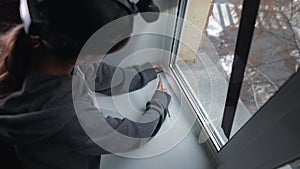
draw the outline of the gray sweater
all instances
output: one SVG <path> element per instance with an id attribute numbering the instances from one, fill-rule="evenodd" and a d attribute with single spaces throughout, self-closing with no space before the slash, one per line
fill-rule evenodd
<path id="1" fill-rule="evenodd" d="M 116 68 L 103 63 L 83 65 L 74 69 L 73 76 L 58 76 L 45 74 L 37 72 L 31 72 L 26 78 L 21 89 L 0 102 L 0 141 L 15 145 L 19 157 L 25 169 L 98 169 L 100 165 L 100 160 L 101 154 L 129 151 L 133 149 L 137 148 L 145 143 L 155 135 L 161 126 L 165 118 L 167 109 L 170 99 L 169 95 L 160 91 L 155 91 L 153 97 L 145 106 L 145 111 L 141 113 L 141 119 L 135 122 L 125 118 L 122 119 L 109 117 L 104 117 L 94 102 L 93 91 L 99 92 L 108 95 L 114 95 L 134 91 L 144 87 L 147 83 L 156 78 L 156 73 L 149 63 L 139 66 L 135 66 L 128 68 Z"/>

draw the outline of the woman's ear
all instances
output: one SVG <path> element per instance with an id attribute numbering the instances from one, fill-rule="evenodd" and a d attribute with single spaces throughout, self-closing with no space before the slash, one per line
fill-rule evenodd
<path id="1" fill-rule="evenodd" d="M 41 42 L 41 41 L 39 36 L 30 36 L 31 40 L 31 42 L 33 49 L 36 49 L 40 46 Z"/>

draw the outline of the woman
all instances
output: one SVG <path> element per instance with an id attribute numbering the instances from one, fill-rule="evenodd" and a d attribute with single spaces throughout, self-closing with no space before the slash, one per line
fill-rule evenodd
<path id="1" fill-rule="evenodd" d="M 156 134 L 163 122 L 166 115 L 165 111 L 170 101 L 170 97 L 162 87 L 161 80 L 152 98 L 145 107 L 145 111 L 138 122 L 134 122 L 125 118 L 121 119 L 103 116 L 96 107 L 90 90 L 110 95 L 133 91 L 141 88 L 154 79 L 161 70 L 157 65 L 146 64 L 129 68 L 116 68 L 100 62 L 75 66 L 78 54 L 84 43 L 95 31 L 111 21 L 131 13 L 126 8 L 116 0 L 92 0 L 87 2 L 78 0 L 33 0 L 44 22 L 33 29 L 26 27 L 26 22 L 13 28 L 2 37 L 0 63 L 0 141 L 14 146 L 24 168 L 33 169 L 48 169 L 52 168 L 69 169 L 94 169 L 99 168 L 101 154 L 127 151 L 139 147 Z M 128 17 L 126 21 L 122 23 L 122 30 L 113 33 L 115 37 L 125 34 L 129 35 L 132 31 L 133 17 Z M 113 52 L 125 45 L 127 41 L 121 41 L 108 52 Z M 91 72 L 96 73 L 90 76 L 81 72 Z M 117 77 L 115 81 L 113 77 Z"/>

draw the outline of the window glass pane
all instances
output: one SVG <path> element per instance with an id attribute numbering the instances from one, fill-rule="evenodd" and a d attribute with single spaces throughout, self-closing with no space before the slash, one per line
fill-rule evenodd
<path id="1" fill-rule="evenodd" d="M 239 19 L 241 14 L 242 0 L 189 0 L 185 11 L 185 16 L 186 20 L 181 31 L 181 35 L 180 42 L 175 50 L 177 49 L 177 54 L 178 56 L 175 62 L 175 69 L 177 70 L 183 84 L 189 93 L 190 99 L 198 109 L 198 115 L 204 124 L 217 147 L 220 148 L 227 142 L 227 139 L 223 132 L 221 125 L 228 88 L 228 82 L 230 77 L 234 51 L 239 25 Z"/>
<path id="2" fill-rule="evenodd" d="M 245 73 L 237 111 L 231 135 L 232 136 L 236 133 L 245 122 L 251 118 L 280 88 L 298 69 L 300 60 L 299 56 L 300 48 L 300 0 L 276 0 L 272 1 L 266 0 L 262 0 L 261 3 L 258 15 L 250 53 Z"/>

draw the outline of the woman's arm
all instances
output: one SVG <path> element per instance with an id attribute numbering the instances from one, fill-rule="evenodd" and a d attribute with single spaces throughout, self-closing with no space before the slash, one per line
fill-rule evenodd
<path id="1" fill-rule="evenodd" d="M 80 70 L 79 70 L 85 77 L 91 89 L 97 92 L 102 93 L 108 95 L 114 95 L 131 92 L 139 89 L 145 86 L 149 82 L 156 79 L 157 75 L 156 71 L 150 63 L 146 63 L 142 65 L 137 65 L 130 67 L 122 68 L 118 67 L 114 67 L 105 63 L 101 62 L 100 63 L 88 64 L 79 66 Z"/>
<path id="2" fill-rule="evenodd" d="M 92 106 L 87 102 L 82 104 L 76 111 L 80 109 L 81 112 L 68 123 L 61 132 L 63 136 L 76 151 L 83 154 L 92 155 L 97 155 L 107 153 L 112 153 L 128 151 L 139 147 L 151 139 L 151 137 L 155 136 L 165 120 L 166 115 L 165 111 L 167 108 L 171 98 L 167 93 L 157 90 L 154 94 L 152 98 L 147 104 L 146 108 L 138 122 L 135 122 L 125 118 L 123 119 L 108 117 L 106 119 L 98 109 Z"/>

